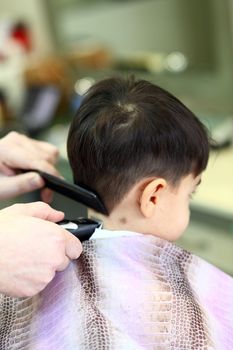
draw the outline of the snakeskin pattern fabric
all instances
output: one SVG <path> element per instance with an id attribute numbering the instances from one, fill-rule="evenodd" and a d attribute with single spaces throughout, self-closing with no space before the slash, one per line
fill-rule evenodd
<path id="1" fill-rule="evenodd" d="M 69 266 L 65 271 L 57 273 L 55 279 L 37 297 L 21 299 L 0 296 L 0 350 L 28 349 L 39 350 L 143 350 L 207 350 L 214 349 L 233 350 L 233 279 L 211 265 L 171 243 L 151 236 L 139 235 L 131 237 L 117 237 L 92 240 L 84 243 L 84 251 L 80 258 Z"/>

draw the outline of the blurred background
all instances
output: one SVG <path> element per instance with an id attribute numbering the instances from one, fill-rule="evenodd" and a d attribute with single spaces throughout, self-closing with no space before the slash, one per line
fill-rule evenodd
<path id="1" fill-rule="evenodd" d="M 233 0 L 64 0 L 0 0 L 0 137 L 14 129 L 35 138 L 48 141 L 58 146 L 61 152 L 59 168 L 66 180 L 72 181 L 66 155 L 66 140 L 69 124 L 87 88 L 99 79 L 116 74 L 128 75 L 134 73 L 137 77 L 147 79 L 171 91 L 196 113 L 210 130 L 216 143 L 211 152 L 210 161 L 201 185 L 192 202 L 191 209 L 191 224 L 178 244 L 211 262 L 225 271 L 233 275 L 233 83 Z M 86 208 L 60 195 L 54 195 L 53 207 L 65 211 L 67 218 L 73 218 L 86 215 Z M 15 201 L 26 201 L 39 199 L 38 192 L 9 201 L 1 203 L 1 208 Z"/>

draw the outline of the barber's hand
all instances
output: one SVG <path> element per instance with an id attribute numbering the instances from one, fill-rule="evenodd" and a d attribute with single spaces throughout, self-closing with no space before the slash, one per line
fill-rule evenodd
<path id="1" fill-rule="evenodd" d="M 58 149 L 54 146 L 46 142 L 33 140 L 24 135 L 22 135 L 16 132 L 11 132 L 0 140 L 0 171 L 1 175 L 0 180 L 0 200 L 3 200 L 15 197 L 21 194 L 29 192 L 44 187 L 44 180 L 37 174 L 32 172 L 21 174 L 16 174 L 15 169 L 37 169 L 59 176 L 59 174 L 55 167 L 58 157 Z M 51 199 L 51 191 L 47 189 L 42 189 L 42 198 L 45 202 L 49 202 Z"/>
<path id="2" fill-rule="evenodd" d="M 71 259 L 77 259 L 82 251 L 82 246 L 79 240 L 66 230 L 54 223 L 63 219 L 64 214 L 51 208 L 49 205 L 42 202 L 25 204 L 16 204 L 0 211 L 0 292 L 4 294 L 19 297 L 28 296 L 32 296 L 43 290 L 46 286 L 53 278 L 56 271 L 61 271 L 67 267 Z"/>

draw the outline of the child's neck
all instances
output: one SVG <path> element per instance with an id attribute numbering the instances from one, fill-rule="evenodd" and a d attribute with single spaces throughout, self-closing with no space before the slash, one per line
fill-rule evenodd
<path id="1" fill-rule="evenodd" d="M 108 216 L 103 215 L 89 208 L 88 213 L 88 217 L 90 218 L 99 220 L 103 222 L 103 228 L 109 230 L 116 230 L 131 231 L 135 232 L 144 233 L 142 229 L 138 223 L 137 220 L 133 219 L 133 215 L 132 217 L 129 212 L 128 215 L 122 215 L 118 212 L 114 212 L 112 213 Z"/>
<path id="2" fill-rule="evenodd" d="M 88 209 L 88 217 L 95 220 L 95 219 L 100 221 L 103 223 L 103 227 L 104 229 L 113 230 L 119 230 L 123 229 L 125 230 L 127 229 L 124 222 L 121 224 L 119 221 L 112 217 L 112 215 L 108 216 L 98 213 L 95 211 L 91 209 Z M 123 224 L 124 228 L 121 227 Z"/>

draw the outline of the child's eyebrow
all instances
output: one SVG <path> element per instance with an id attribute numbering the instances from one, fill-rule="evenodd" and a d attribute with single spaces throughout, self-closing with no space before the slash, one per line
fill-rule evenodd
<path id="1" fill-rule="evenodd" d="M 199 180 L 196 185 L 196 187 L 200 185 L 202 180 L 203 179 L 199 179 Z"/>

